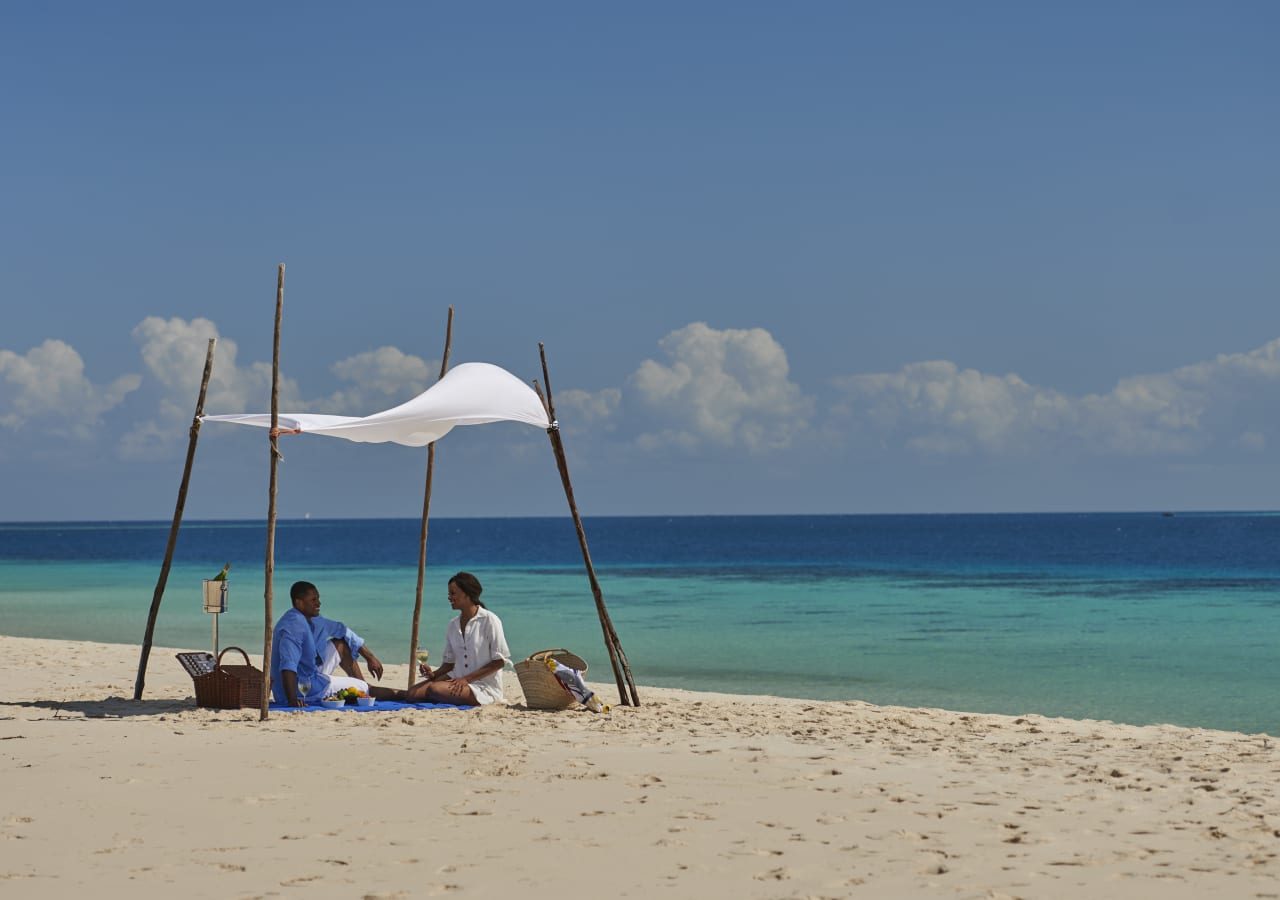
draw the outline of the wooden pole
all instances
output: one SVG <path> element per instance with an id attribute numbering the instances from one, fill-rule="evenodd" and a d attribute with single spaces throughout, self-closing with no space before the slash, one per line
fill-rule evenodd
<path id="1" fill-rule="evenodd" d="M 621 705 L 640 706 L 637 690 L 623 649 L 606 607 L 602 592 L 592 562 L 583 524 L 576 504 L 559 426 L 555 416 L 551 387 L 544 346 L 540 341 L 539 348 L 546 392 L 545 396 L 539 391 L 551 423 L 548 432 L 575 527 L 600 621 L 604 638 L 617 684 Z M 631 691 L 628 698 L 627 687 Z"/>
<path id="2" fill-rule="evenodd" d="M 154 636 L 154 631 L 162 598 L 165 590 L 182 518 L 199 434 L 208 385 L 210 381 L 216 343 L 216 337 L 208 340 L 206 359 L 194 415 L 189 432 L 189 444 L 172 522 L 164 557 L 149 611 L 135 684 L 133 700 L 141 700 L 144 688 L 145 676 Z"/>
<path id="3" fill-rule="evenodd" d="M 432 489 L 435 449 L 434 440 L 428 446 L 422 517 L 421 521 L 419 554 L 415 603 L 412 621 L 408 681 L 407 688 L 412 688 L 415 682 L 416 664 L 419 642 L 419 628 L 424 586 L 429 514 Z M 454 308 L 450 304 L 448 311 L 446 337 L 439 378 L 443 378 L 447 371 L 451 347 Z"/>
<path id="4" fill-rule="evenodd" d="M 274 328 L 271 399 L 271 426 L 269 432 L 269 495 L 267 533 L 265 555 L 264 619 L 263 686 L 260 709 L 260 721 L 265 721 L 268 717 L 271 689 L 271 662 L 273 619 L 273 591 L 274 557 L 279 455 L 278 448 L 278 415 L 281 323 L 285 280 L 285 265 L 279 263 Z"/>

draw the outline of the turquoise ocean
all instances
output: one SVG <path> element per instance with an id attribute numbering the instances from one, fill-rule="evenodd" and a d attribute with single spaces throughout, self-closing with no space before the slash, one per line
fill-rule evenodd
<path id="1" fill-rule="evenodd" d="M 1280 734 L 1280 516 L 1249 513 L 656 517 L 587 519 L 586 528 L 607 604 L 639 684 L 1015 714 L 1032 713 Z M 139 644 L 170 528 L 168 522 L 0 523 L 0 634 Z M 447 577 L 460 569 L 479 575 L 490 608 L 501 616 L 516 659 L 543 648 L 567 647 L 588 659 L 593 680 L 612 680 L 572 523 L 566 518 L 438 519 L 431 523 L 421 640 L 437 657 L 449 611 L 445 598 Z M 408 520 L 311 520 L 280 522 L 276 544 L 275 613 L 287 608 L 289 583 L 302 578 L 319 584 L 325 614 L 352 624 L 386 662 L 406 662 L 415 589 L 419 522 Z M 262 651 L 265 528 L 262 522 L 187 522 L 183 526 L 156 633 L 156 645 L 208 649 L 211 620 L 201 609 L 200 583 L 231 561 L 229 611 L 220 617 L 221 644 Z M 174 660 L 153 656 L 152 666 L 176 665 Z"/>

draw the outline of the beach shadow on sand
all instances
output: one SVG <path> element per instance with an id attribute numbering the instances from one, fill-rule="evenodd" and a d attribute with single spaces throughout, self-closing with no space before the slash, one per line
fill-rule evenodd
<path id="1" fill-rule="evenodd" d="M 53 713 L 47 718 L 72 720 L 77 718 L 118 719 L 179 713 L 189 711 L 195 708 L 194 698 L 176 699 L 168 698 L 136 701 L 121 697 L 109 697 L 101 700 L 76 700 L 62 701 L 48 700 L 26 701 L 0 701 L 0 708 L 44 709 Z"/>

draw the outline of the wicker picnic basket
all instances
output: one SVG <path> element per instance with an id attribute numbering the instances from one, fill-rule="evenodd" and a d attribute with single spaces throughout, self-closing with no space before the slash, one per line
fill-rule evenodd
<path id="1" fill-rule="evenodd" d="M 566 666 L 577 670 L 585 675 L 588 665 L 582 658 L 564 649 L 549 649 L 536 652 L 514 666 L 524 696 L 526 708 L 553 710 L 565 709 L 575 703 L 575 698 L 561 683 L 547 666 L 547 659 L 551 658 Z"/>
<path id="2" fill-rule="evenodd" d="M 178 659 L 192 677 L 195 690 L 197 706 L 205 708 L 223 709 L 260 708 L 263 686 L 263 672 L 250 664 L 248 654 L 240 647 L 226 647 L 215 660 L 209 653 L 187 653 L 177 654 Z M 226 653 L 234 649 L 244 657 L 244 665 L 224 665 L 221 660 Z"/>

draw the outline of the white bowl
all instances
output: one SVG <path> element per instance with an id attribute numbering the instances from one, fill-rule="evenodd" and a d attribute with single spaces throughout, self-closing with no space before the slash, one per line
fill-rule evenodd
<path id="1" fill-rule="evenodd" d="M 341 700 L 329 700 L 321 699 L 318 704 L 327 709 L 340 709 L 346 704 Z"/>
<path id="2" fill-rule="evenodd" d="M 374 697 L 361 697 L 356 699 L 356 705 L 362 707 L 372 707 L 376 701 Z"/>

